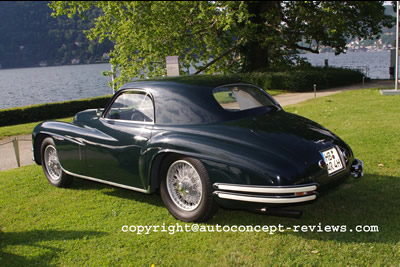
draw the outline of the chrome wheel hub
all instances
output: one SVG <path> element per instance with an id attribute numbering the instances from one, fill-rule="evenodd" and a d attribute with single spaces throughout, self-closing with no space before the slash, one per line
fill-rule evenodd
<path id="1" fill-rule="evenodd" d="M 186 211 L 192 211 L 198 207 L 200 203 L 202 196 L 202 186 L 200 177 L 195 168 L 187 161 L 180 160 L 173 163 L 170 167 L 167 174 L 166 180 L 168 192 L 173 202 L 180 208 Z"/>
<path id="2" fill-rule="evenodd" d="M 44 163 L 50 177 L 53 181 L 57 181 L 61 178 L 62 172 L 61 165 L 58 158 L 57 152 L 54 146 L 50 145 L 48 146 L 47 146 L 44 152 Z"/>

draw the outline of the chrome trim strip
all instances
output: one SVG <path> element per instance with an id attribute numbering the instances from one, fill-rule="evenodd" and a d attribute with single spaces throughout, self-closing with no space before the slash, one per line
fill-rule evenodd
<path id="1" fill-rule="evenodd" d="M 151 190 L 147 190 L 130 186 L 120 184 L 103 180 L 95 178 L 77 174 L 67 171 L 63 168 L 63 170 L 66 174 L 80 178 L 89 180 L 101 183 L 106 184 L 113 186 L 131 190 L 149 194 Z"/>
<path id="2" fill-rule="evenodd" d="M 124 120 L 118 119 L 111 119 L 102 117 L 98 119 L 103 120 L 104 120 L 108 122 L 118 122 L 134 124 L 141 124 L 150 125 L 154 125 L 154 121 L 150 122 L 140 121 Z"/>
<path id="3" fill-rule="evenodd" d="M 136 135 L 134 136 L 134 140 L 139 141 L 148 141 L 148 138 L 142 136 Z"/>
<path id="4" fill-rule="evenodd" d="M 244 195 L 234 194 L 223 192 L 214 192 L 218 197 L 224 199 L 241 201 L 250 202 L 262 203 L 279 204 L 299 203 L 304 202 L 310 201 L 316 199 L 317 195 L 309 195 L 296 197 L 284 198 L 263 197 Z"/>
<path id="5" fill-rule="evenodd" d="M 217 189 L 221 190 L 234 191 L 242 192 L 261 193 L 268 193 L 275 194 L 307 192 L 314 191 L 317 189 L 317 184 L 309 184 L 302 186 L 280 186 L 275 187 L 267 186 L 251 186 L 247 185 L 229 184 L 223 184 L 215 183 L 214 185 Z"/>

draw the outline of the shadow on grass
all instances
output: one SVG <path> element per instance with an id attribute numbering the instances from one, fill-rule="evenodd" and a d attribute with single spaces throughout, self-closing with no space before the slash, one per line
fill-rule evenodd
<path id="1" fill-rule="evenodd" d="M 76 190 L 99 190 L 107 188 L 112 188 L 112 186 L 101 183 L 75 177 L 74 176 L 72 185 L 67 189 Z"/>
<path id="2" fill-rule="evenodd" d="M 86 239 L 97 237 L 104 235 L 102 232 L 90 231 L 68 231 L 46 230 L 31 230 L 33 231 L 19 232 L 4 232 L 0 231 L 0 266 L 30 266 L 34 265 L 39 266 L 47 266 L 54 265 L 53 259 L 64 250 L 57 247 L 43 245 L 42 242 L 60 240 L 58 241 Z M 3 251 L 8 246 L 18 246 L 23 248 L 28 247 L 31 252 L 32 256 L 26 257 Z M 41 249 L 40 253 L 35 254 L 35 248 Z M 20 253 L 23 254 L 27 253 Z"/>
<path id="3" fill-rule="evenodd" d="M 341 184 L 330 190 L 321 193 L 317 201 L 312 203 L 293 207 L 295 209 L 304 211 L 302 218 L 298 219 L 254 214 L 246 211 L 220 209 L 207 224 L 214 225 L 272 225 L 276 226 L 281 225 L 285 227 L 285 232 L 278 234 L 293 235 L 312 240 L 333 240 L 341 242 L 372 243 L 382 243 L 397 244 L 400 240 L 400 229 L 399 225 L 400 219 L 400 199 L 398 195 L 400 191 L 400 177 L 382 176 L 375 174 L 367 174 L 362 179 L 356 180 L 350 177 Z M 111 188 L 101 193 L 111 196 L 131 200 L 164 208 L 161 198 L 158 194 L 148 195 L 80 179 L 76 179 L 74 187 L 86 190 Z M 366 226 L 378 226 L 378 232 L 356 232 L 357 225 Z M 325 226 L 345 226 L 347 232 L 325 232 Z M 293 226 L 298 226 L 298 232 L 293 232 Z M 292 230 L 287 230 L 286 228 L 291 226 Z M 303 231 L 301 227 L 305 227 L 307 231 Z M 316 226 L 313 230 L 309 226 Z"/>
<path id="4" fill-rule="evenodd" d="M 382 176 L 373 174 L 369 174 L 360 180 L 348 179 L 342 184 L 333 189 L 321 194 L 318 200 L 313 203 L 292 208 L 305 211 L 300 219 L 260 215 L 244 211 L 220 210 L 209 222 L 209 224 L 232 225 L 273 225 L 277 226 L 280 224 L 285 227 L 285 231 L 278 234 L 285 234 L 294 235 L 313 240 L 333 240 L 343 242 L 370 243 L 380 243 L 397 244 L 400 240 L 400 229 L 399 225 L 400 219 L 400 200 L 399 196 L 400 188 L 400 177 Z M 324 231 L 326 226 L 345 226 L 345 232 Z M 366 226 L 366 230 L 371 232 L 357 232 L 359 225 Z M 298 232 L 293 231 L 293 226 L 298 226 Z M 377 226 L 379 229 L 372 229 L 371 226 Z M 302 226 L 307 232 L 301 231 Z M 287 230 L 286 227 L 290 227 L 292 230 Z M 321 229 L 323 232 L 316 232 Z M 312 226 L 317 226 L 312 230 Z"/>
<path id="5" fill-rule="evenodd" d="M 129 190 L 120 188 L 115 188 L 113 191 L 109 192 L 105 192 L 104 194 L 115 197 L 120 198 L 129 199 L 127 200 L 132 200 L 160 207 L 165 207 L 161 199 L 160 195 L 156 193 L 150 194 L 146 194 Z"/>
<path id="6" fill-rule="evenodd" d="M 78 190 L 94 190 L 109 189 L 111 190 L 104 191 L 103 194 L 119 198 L 127 199 L 149 204 L 157 206 L 164 206 L 162 202 L 161 198 L 158 193 L 151 194 L 147 194 L 117 187 L 83 179 L 75 178 L 72 187 L 69 189 Z"/>

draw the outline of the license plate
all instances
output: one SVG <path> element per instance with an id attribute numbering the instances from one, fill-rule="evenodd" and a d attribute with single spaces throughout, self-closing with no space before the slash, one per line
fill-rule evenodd
<path id="1" fill-rule="evenodd" d="M 328 175 L 334 174 L 335 173 L 344 169 L 344 164 L 343 166 L 342 160 L 336 148 L 333 148 L 320 152 L 323 157 L 327 167 Z"/>

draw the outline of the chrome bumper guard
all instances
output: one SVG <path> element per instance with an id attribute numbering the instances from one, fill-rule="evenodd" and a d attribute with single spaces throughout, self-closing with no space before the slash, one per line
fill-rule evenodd
<path id="1" fill-rule="evenodd" d="M 351 176 L 352 174 L 355 178 L 359 178 L 363 176 L 363 167 L 364 165 L 362 161 L 358 159 L 355 159 L 352 164 L 351 167 Z"/>
<path id="2" fill-rule="evenodd" d="M 259 203 L 282 204 L 298 203 L 310 201 L 316 199 L 317 195 L 316 189 L 319 187 L 317 183 L 301 185 L 289 186 L 256 186 L 233 184 L 228 184 L 216 183 L 213 187 L 217 189 L 213 194 L 222 199 Z"/>

